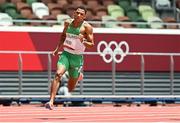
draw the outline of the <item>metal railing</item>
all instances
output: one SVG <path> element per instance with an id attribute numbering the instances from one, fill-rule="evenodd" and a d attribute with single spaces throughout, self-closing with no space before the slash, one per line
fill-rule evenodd
<path id="1" fill-rule="evenodd" d="M 128 55 L 140 55 L 141 57 L 141 95 L 145 94 L 144 93 L 144 77 L 145 67 L 145 63 L 144 56 L 169 56 L 170 58 L 170 83 L 171 81 L 170 86 L 170 91 L 171 89 L 170 94 L 171 95 L 175 94 L 174 93 L 174 56 L 180 56 L 180 53 L 142 53 L 138 52 L 140 53 L 128 53 Z"/>
<path id="2" fill-rule="evenodd" d="M 116 27 L 120 27 L 119 25 L 125 24 L 134 25 L 135 25 L 134 27 L 138 26 L 136 25 L 145 26 L 143 25 L 149 26 L 153 23 L 163 24 L 161 25 L 166 26 L 177 26 L 178 29 L 180 25 L 178 22 L 166 23 L 168 22 L 149 22 L 151 23 L 147 22 L 125 22 L 113 21 L 109 20 L 107 21 L 89 21 L 87 22 L 93 25 L 97 25 L 96 24 L 102 25 L 99 27 L 107 28 L 109 28 L 104 25 L 114 25 Z M 13 25 L 16 25 L 21 26 L 17 24 L 20 23 L 24 24 L 23 26 L 27 23 L 36 23 L 41 24 L 38 26 L 46 26 L 59 25 L 63 26 L 64 21 L 52 20 L 24 20 L 18 19 L 14 19 L 13 18 L 12 23 L 17 23 Z M 3 21 L 2 21 L 0 22 L 5 22 Z M 52 24 L 50 25 L 47 24 Z M 3 26 L 2 24 L 1 26 Z"/>
<path id="3" fill-rule="evenodd" d="M 144 91 L 144 87 L 145 69 L 145 63 L 144 56 L 166 56 L 170 58 L 170 91 L 170 95 L 174 96 L 174 56 L 180 56 L 180 53 L 152 53 L 134 52 L 130 52 L 126 55 L 137 56 L 141 56 L 141 94 L 143 97 Z M 22 54 L 41 54 L 46 55 L 48 56 L 47 61 L 48 59 L 48 81 L 49 85 L 50 85 L 52 74 L 51 76 L 52 67 L 52 63 L 51 56 L 52 52 L 46 51 L 0 51 L 0 54 L 18 54 L 18 59 L 19 73 L 18 78 L 19 76 L 19 95 L 23 94 L 22 93 L 22 85 L 23 73 L 23 69 L 22 67 L 23 63 Z M 115 88 L 116 84 L 115 80 L 116 74 L 116 64 L 113 60 L 112 65 L 112 95 L 115 95 Z M 99 55 L 99 53 L 97 52 L 85 52 L 82 54 L 87 55 Z M 83 87 L 84 86 L 80 85 L 80 92 L 82 92 Z M 84 83 L 79 83 L 82 84 Z"/>

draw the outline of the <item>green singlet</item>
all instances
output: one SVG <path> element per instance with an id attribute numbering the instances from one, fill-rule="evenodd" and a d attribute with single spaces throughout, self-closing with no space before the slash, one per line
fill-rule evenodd
<path id="1" fill-rule="evenodd" d="M 58 63 L 56 64 L 60 65 L 64 65 L 66 69 L 69 73 L 69 76 L 72 78 L 78 78 L 82 68 L 83 62 L 83 55 L 75 54 L 73 54 L 67 51 L 63 51 L 59 58 Z M 81 23 L 77 28 L 75 28 L 73 27 L 72 22 L 71 22 L 68 27 L 66 33 L 76 35 L 78 36 L 80 33 L 80 29 L 82 25 Z"/>

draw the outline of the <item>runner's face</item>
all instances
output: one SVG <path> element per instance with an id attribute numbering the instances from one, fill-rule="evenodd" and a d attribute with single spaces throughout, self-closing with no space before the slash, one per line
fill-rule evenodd
<path id="1" fill-rule="evenodd" d="M 79 8 L 74 12 L 74 19 L 82 21 L 85 19 L 86 15 L 84 10 Z"/>

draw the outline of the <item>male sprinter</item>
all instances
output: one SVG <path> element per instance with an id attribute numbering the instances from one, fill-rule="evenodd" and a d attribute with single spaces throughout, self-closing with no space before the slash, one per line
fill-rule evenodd
<path id="1" fill-rule="evenodd" d="M 89 48 L 93 47 L 94 45 L 93 30 L 92 26 L 85 21 L 84 21 L 86 17 L 86 13 L 87 11 L 85 7 L 81 6 L 74 11 L 74 15 L 73 19 L 67 20 L 66 20 L 64 24 L 64 28 L 62 33 L 61 38 L 56 48 L 53 52 L 53 55 L 57 55 L 59 50 L 62 45 L 64 50 L 62 53 L 57 63 L 57 69 L 54 80 L 53 80 L 51 84 L 50 101 L 46 104 L 46 108 L 50 109 L 51 110 L 53 109 L 53 105 L 55 98 L 60 82 L 62 75 L 67 71 L 69 72 L 69 76 L 68 85 L 69 92 L 72 92 L 75 87 L 78 80 L 83 63 L 83 57 L 82 53 L 84 52 L 86 47 Z"/>

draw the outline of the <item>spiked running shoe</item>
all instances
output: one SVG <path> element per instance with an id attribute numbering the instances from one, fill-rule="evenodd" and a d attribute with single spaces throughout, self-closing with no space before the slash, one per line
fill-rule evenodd
<path id="1" fill-rule="evenodd" d="M 49 102 L 48 101 L 45 105 L 45 109 L 46 108 L 50 110 L 53 110 L 53 105 Z"/>

